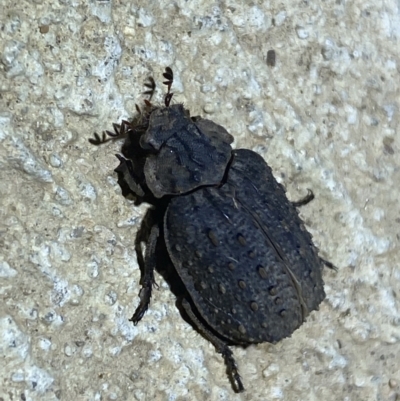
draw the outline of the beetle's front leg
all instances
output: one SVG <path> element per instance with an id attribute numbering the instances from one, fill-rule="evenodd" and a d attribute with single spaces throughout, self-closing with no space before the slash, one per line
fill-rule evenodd
<path id="1" fill-rule="evenodd" d="M 125 182 L 133 193 L 142 198 L 145 194 L 136 177 L 133 170 L 132 161 L 128 159 L 126 159 L 122 156 L 117 154 L 116 157 L 120 160 L 120 164 L 114 171 L 121 174 Z"/>
<path id="2" fill-rule="evenodd" d="M 154 272 L 156 265 L 156 246 L 159 235 L 159 229 L 158 225 L 154 225 L 151 229 L 150 235 L 147 243 L 145 255 L 144 265 L 144 269 L 141 281 L 142 287 L 139 293 L 140 302 L 135 312 L 130 320 L 136 325 L 141 319 L 148 308 L 150 301 L 151 297 L 152 287 L 155 283 L 154 276 Z"/>

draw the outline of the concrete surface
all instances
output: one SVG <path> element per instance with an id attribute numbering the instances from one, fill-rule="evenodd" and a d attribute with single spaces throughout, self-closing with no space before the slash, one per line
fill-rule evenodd
<path id="1" fill-rule="evenodd" d="M 0 299 L 0 400 L 310 400 L 400 400 L 400 220 L 399 201 L 400 3 L 394 0 L 376 1 L 196 1 L 155 2 L 151 1 L 2 1 L 0 7 Z M 112 123 L 133 115 L 136 103 L 142 103 L 143 82 L 151 74 L 160 85 L 164 66 L 171 66 L 175 72 L 174 101 L 225 126 L 235 138 L 235 147 L 253 148 L 269 162 L 278 180 L 287 187 L 289 199 L 299 199 L 312 187 L 317 199 L 300 211 L 323 255 L 339 267 L 339 272 L 324 271 L 327 296 L 322 305 L 294 335 L 276 345 L 262 344 L 244 349 L 233 347 L 247 392 L 235 395 L 226 376 L 222 357 L 179 315 L 173 294 L 159 275 L 150 310 L 136 328 L 128 321 L 138 303 L 139 273 L 133 241 L 147 205 L 137 208 L 122 196 L 113 169 L 119 164 L 115 156 L 121 143 L 94 147 L 87 142 L 93 133 L 112 128 Z M 276 66 L 266 65 L 267 51 L 276 50 Z M 161 100 L 163 88 L 159 85 L 156 99 Z"/>

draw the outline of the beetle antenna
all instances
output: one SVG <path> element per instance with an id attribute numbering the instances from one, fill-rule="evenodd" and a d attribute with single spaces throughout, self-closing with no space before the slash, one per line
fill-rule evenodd
<path id="1" fill-rule="evenodd" d="M 163 75 L 166 80 L 166 81 L 163 82 L 164 85 L 167 85 L 167 93 L 164 100 L 166 108 L 167 107 L 169 107 L 173 94 L 170 90 L 173 82 L 173 72 L 171 68 L 170 67 L 166 67 L 164 72 Z"/>
<path id="2" fill-rule="evenodd" d="M 149 97 L 148 101 L 152 101 L 151 100 L 155 92 L 156 85 L 154 79 L 151 77 L 149 77 L 147 81 L 147 82 L 144 83 L 144 86 L 148 89 L 142 93 L 145 95 L 149 95 Z"/>

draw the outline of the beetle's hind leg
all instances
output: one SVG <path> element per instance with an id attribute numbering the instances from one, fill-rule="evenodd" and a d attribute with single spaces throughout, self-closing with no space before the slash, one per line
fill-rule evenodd
<path id="1" fill-rule="evenodd" d="M 135 312 L 130 320 L 136 325 L 140 321 L 147 310 L 150 303 L 151 295 L 152 291 L 152 287 L 155 283 L 154 274 L 154 270 L 156 266 L 156 246 L 159 235 L 159 229 L 158 225 L 154 225 L 151 229 L 150 235 L 147 243 L 145 255 L 144 265 L 144 269 L 141 281 L 142 287 L 139 294 L 140 302 Z"/>
<path id="2" fill-rule="evenodd" d="M 190 320 L 204 337 L 214 345 L 218 353 L 222 354 L 227 368 L 228 374 L 234 386 L 234 390 L 237 392 L 244 392 L 244 387 L 239 374 L 236 362 L 234 358 L 231 350 L 226 343 L 217 337 L 206 328 L 203 323 L 202 324 L 193 311 L 191 304 L 185 299 L 182 299 L 182 306 L 184 309 Z"/>

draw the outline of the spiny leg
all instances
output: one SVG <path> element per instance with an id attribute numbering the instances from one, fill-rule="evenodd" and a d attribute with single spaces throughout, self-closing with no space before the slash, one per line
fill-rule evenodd
<path id="1" fill-rule="evenodd" d="M 156 266 L 156 254 L 155 250 L 159 234 L 159 227 L 155 224 L 151 229 L 150 235 L 147 243 L 145 255 L 144 268 L 142 279 L 142 287 L 139 294 L 140 299 L 140 303 L 135 312 L 130 320 L 136 325 L 141 319 L 148 308 L 150 301 L 151 297 L 152 287 L 155 283 L 154 276 L 154 270 Z"/>
<path id="2" fill-rule="evenodd" d="M 303 198 L 296 202 L 292 202 L 293 206 L 298 207 L 304 206 L 305 205 L 312 201 L 314 199 L 314 195 L 312 191 L 309 188 L 308 190 L 308 194 Z"/>
<path id="3" fill-rule="evenodd" d="M 239 376 L 237 365 L 232 352 L 226 343 L 217 337 L 206 328 L 195 315 L 189 302 L 185 299 L 182 300 L 182 305 L 190 320 L 206 339 L 212 343 L 216 349 L 217 352 L 222 354 L 230 377 L 233 382 L 236 392 L 244 392 L 244 387 L 242 383 L 240 375 Z"/>

